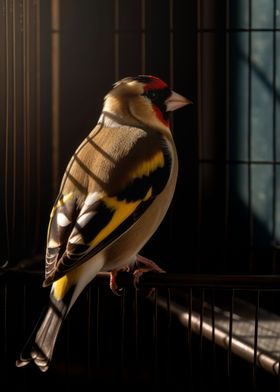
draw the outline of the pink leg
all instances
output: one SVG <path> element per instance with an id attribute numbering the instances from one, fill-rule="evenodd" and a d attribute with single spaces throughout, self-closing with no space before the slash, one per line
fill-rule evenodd
<path id="1" fill-rule="evenodd" d="M 110 273 L 110 288 L 114 294 L 120 296 L 123 288 L 119 289 L 116 281 L 116 278 L 118 274 L 118 272 L 122 271 L 129 272 L 130 268 L 129 266 L 116 270 L 112 270 Z"/>
<path id="2" fill-rule="evenodd" d="M 140 277 L 146 272 L 155 272 L 162 273 L 166 272 L 162 269 L 155 263 L 153 261 L 138 254 L 137 253 L 136 260 L 136 266 L 138 263 L 144 265 L 144 267 L 140 268 L 136 268 L 133 273 L 134 280 L 134 284 L 137 288 L 137 285 L 139 282 Z"/>
<path id="3" fill-rule="evenodd" d="M 166 272 L 162 269 L 155 263 L 151 260 L 138 254 L 137 254 L 135 263 L 133 263 L 125 267 L 118 269 L 110 271 L 110 288 L 114 294 L 120 296 L 123 289 L 119 289 L 116 280 L 119 271 L 132 272 L 133 274 L 133 281 L 136 288 L 140 278 L 144 273 L 149 272 L 155 272 L 162 273 Z"/>

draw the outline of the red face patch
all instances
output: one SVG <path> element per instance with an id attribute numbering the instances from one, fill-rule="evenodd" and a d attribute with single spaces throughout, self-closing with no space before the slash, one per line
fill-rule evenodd
<path id="1" fill-rule="evenodd" d="M 157 117 L 165 126 L 169 127 L 170 124 L 168 119 L 165 119 L 163 115 L 161 110 L 155 105 L 152 105 L 154 111 Z"/>
<path id="2" fill-rule="evenodd" d="M 156 77 L 149 75 L 150 79 L 151 77 L 151 82 L 145 84 L 144 87 L 144 91 L 155 90 L 160 90 L 168 87 L 167 84 L 160 79 Z"/>

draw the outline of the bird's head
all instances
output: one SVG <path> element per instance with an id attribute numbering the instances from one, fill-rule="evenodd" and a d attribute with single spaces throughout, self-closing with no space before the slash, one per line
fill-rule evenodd
<path id="1" fill-rule="evenodd" d="M 135 77 L 128 77 L 121 80 L 114 84 L 113 89 L 106 95 L 104 104 L 103 113 L 108 113 L 114 116 L 119 122 L 134 126 L 143 126 L 164 130 L 169 129 L 169 112 L 180 108 L 192 102 L 171 90 L 165 82 L 156 77 L 148 75 L 140 75 Z"/>

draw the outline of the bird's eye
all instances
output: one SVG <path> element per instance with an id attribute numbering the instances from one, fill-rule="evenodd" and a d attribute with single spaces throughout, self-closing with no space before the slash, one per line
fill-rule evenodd
<path id="1" fill-rule="evenodd" d="M 158 95 L 156 91 L 154 90 L 149 90 L 147 91 L 146 91 L 143 95 L 147 97 L 148 98 L 153 101 L 157 99 L 158 97 Z"/>

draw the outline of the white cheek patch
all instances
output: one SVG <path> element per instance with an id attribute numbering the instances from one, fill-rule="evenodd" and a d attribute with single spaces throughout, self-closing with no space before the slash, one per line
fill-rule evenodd
<path id="1" fill-rule="evenodd" d="M 59 212 L 57 215 L 57 224 L 60 226 L 64 227 L 68 226 L 71 222 L 66 216 L 64 213 Z"/>
<path id="2" fill-rule="evenodd" d="M 80 227 L 84 227 L 90 220 L 93 216 L 94 214 L 93 212 L 89 212 L 87 213 L 86 213 L 81 216 L 77 219 L 77 223 Z"/>

